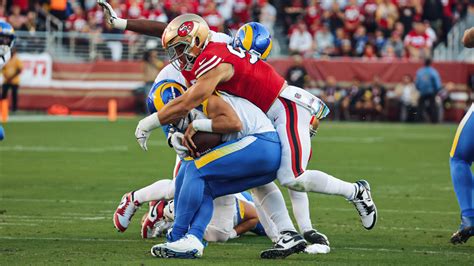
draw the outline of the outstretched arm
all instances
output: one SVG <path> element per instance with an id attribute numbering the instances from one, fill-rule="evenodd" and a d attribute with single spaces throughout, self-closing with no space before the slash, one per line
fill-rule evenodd
<path id="1" fill-rule="evenodd" d="M 474 27 L 467 29 L 464 33 L 464 35 L 462 41 L 463 45 L 468 48 L 474 48 Z"/>
<path id="2" fill-rule="evenodd" d="M 126 30 L 127 30 L 142 34 L 156 37 L 161 38 L 163 33 L 165 29 L 168 24 L 166 23 L 151 20 L 141 19 L 129 19 L 128 21 L 127 19 Z"/>
<path id="3" fill-rule="evenodd" d="M 97 0 L 97 4 L 99 4 L 103 9 L 105 15 L 105 19 L 109 25 L 113 28 L 121 30 L 127 30 L 136 32 L 142 34 L 156 37 L 161 38 L 162 34 L 168 24 L 166 23 L 151 20 L 141 19 L 131 19 L 127 20 L 118 17 L 114 10 L 106 0 Z"/>

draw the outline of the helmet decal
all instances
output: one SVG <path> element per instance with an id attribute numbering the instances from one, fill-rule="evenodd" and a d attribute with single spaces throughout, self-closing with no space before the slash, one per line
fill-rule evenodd
<path id="1" fill-rule="evenodd" d="M 194 23 L 191 21 L 187 21 L 183 23 L 182 23 L 180 27 L 178 29 L 178 36 L 182 37 L 186 36 L 190 34 L 194 27 Z"/>

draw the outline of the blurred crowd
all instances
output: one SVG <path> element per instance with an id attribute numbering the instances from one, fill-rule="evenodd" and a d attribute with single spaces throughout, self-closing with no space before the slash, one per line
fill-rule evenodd
<path id="1" fill-rule="evenodd" d="M 379 76 L 374 76 L 372 80 L 364 83 L 358 78 L 354 78 L 353 81 L 345 84 L 337 81 L 334 76 L 329 76 L 323 81 L 317 81 L 310 78 L 300 55 L 294 55 L 293 64 L 287 71 L 286 79 L 290 85 L 302 87 L 324 100 L 331 111 L 328 119 L 344 121 L 350 120 L 369 121 L 378 121 L 397 120 L 403 122 L 427 122 L 436 123 L 444 121 L 444 110 L 452 104 L 448 93 L 455 90 L 453 83 L 447 83 L 443 86 L 440 76 L 436 69 L 431 66 L 431 60 L 426 58 L 424 66 L 415 73 L 404 75 L 402 79 L 395 84 L 383 83 Z"/>
<path id="2" fill-rule="evenodd" d="M 287 49 L 290 54 L 299 54 L 305 57 L 323 57 L 327 56 L 375 58 L 427 58 L 435 44 L 446 41 L 447 32 L 455 22 L 467 16 L 474 16 L 474 4 L 470 5 L 468 0 L 175 0 L 109 0 L 119 17 L 131 19 L 144 18 L 166 22 L 183 13 L 197 13 L 202 15 L 212 30 L 231 33 L 239 28 L 244 23 L 250 21 L 258 21 L 265 25 L 280 42 L 275 49 Z M 4 2 L 0 7 L 0 18 L 9 21 L 15 29 L 33 32 L 45 30 L 45 13 L 50 13 L 62 21 L 67 31 L 87 33 L 115 33 L 105 26 L 103 12 L 96 4 L 96 0 L 14 0 Z"/>

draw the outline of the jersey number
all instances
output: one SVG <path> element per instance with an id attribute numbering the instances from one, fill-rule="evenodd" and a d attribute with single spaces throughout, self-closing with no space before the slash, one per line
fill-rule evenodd
<path id="1" fill-rule="evenodd" d="M 227 45 L 228 51 L 240 58 L 244 59 L 246 56 L 247 52 L 239 49 L 239 50 L 236 49 L 230 45 Z M 251 64 L 255 64 L 259 59 L 256 55 L 252 54 L 250 54 L 250 62 Z"/>

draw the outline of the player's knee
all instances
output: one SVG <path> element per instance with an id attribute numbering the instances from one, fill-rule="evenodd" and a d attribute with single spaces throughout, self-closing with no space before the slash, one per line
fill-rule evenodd
<path id="1" fill-rule="evenodd" d="M 294 180 L 289 181 L 280 184 L 292 190 L 303 192 L 306 191 L 305 183 L 303 182 L 301 182 L 301 180 L 296 179 Z"/>
<path id="2" fill-rule="evenodd" d="M 205 235 L 204 237 L 206 241 L 211 242 L 225 242 L 229 240 L 230 236 L 230 230 L 229 232 L 221 228 L 217 227 L 213 225 L 209 225 L 206 230 Z"/>

